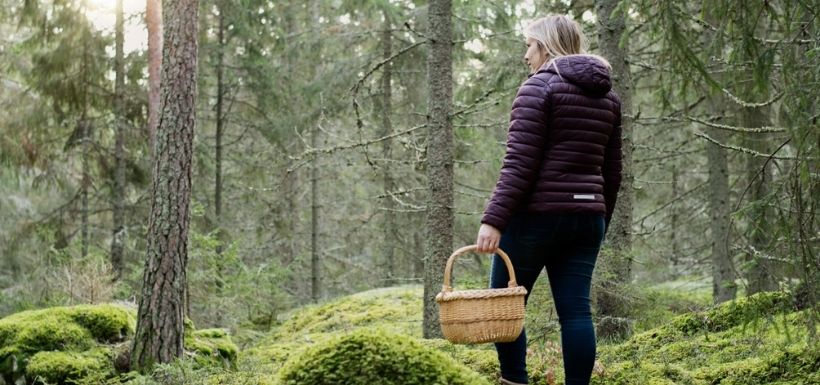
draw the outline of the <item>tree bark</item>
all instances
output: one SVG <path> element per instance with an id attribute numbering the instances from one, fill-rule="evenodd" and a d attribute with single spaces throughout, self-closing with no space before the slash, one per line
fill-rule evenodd
<path id="1" fill-rule="evenodd" d="M 224 53 L 226 48 L 225 33 L 225 1 L 218 1 L 216 5 L 219 12 L 217 30 L 217 57 L 216 70 L 217 78 L 216 113 L 215 152 L 214 210 L 213 226 L 218 243 L 215 248 L 216 258 L 215 262 L 216 273 L 214 278 L 217 295 L 222 295 L 224 276 L 224 267 L 222 258 L 224 243 L 226 238 L 222 228 L 223 184 L 223 140 L 225 128 L 224 97 L 226 90 L 224 78 Z M 223 312 L 221 307 L 216 307 L 214 317 L 215 321 L 219 323 L 223 320 Z"/>
<path id="2" fill-rule="evenodd" d="M 156 133 L 159 122 L 160 94 L 161 68 L 163 49 L 162 0 L 146 0 L 146 22 L 148 34 L 148 48 L 147 52 L 148 60 L 148 86 L 149 90 L 148 99 L 148 132 L 150 151 L 153 157 L 155 149 Z"/>
<path id="3" fill-rule="evenodd" d="M 671 210 L 670 219 L 670 239 L 672 268 L 670 276 L 673 280 L 679 278 L 680 254 L 680 240 L 681 238 L 678 233 L 680 229 L 679 211 L 676 205 L 672 205 L 669 209 Z M 679 169 L 677 165 L 672 165 L 672 196 L 676 196 L 680 190 L 679 177 Z"/>
<path id="4" fill-rule="evenodd" d="M 446 261 L 452 250 L 454 218 L 453 169 L 453 137 L 451 116 L 452 106 L 452 0 L 431 0 L 428 7 L 429 31 L 428 35 L 430 39 L 428 58 L 427 79 L 429 96 L 427 110 L 428 130 L 426 156 L 428 195 L 426 210 L 426 228 L 423 331 L 424 338 L 442 338 L 439 321 L 439 310 L 434 298 L 441 289 L 443 282 L 443 273 Z"/>
<path id="5" fill-rule="evenodd" d="M 709 198 L 711 241 L 712 245 L 711 252 L 713 291 L 713 303 L 719 303 L 734 299 L 736 294 L 735 275 L 729 248 L 730 240 L 730 218 L 731 210 L 729 198 L 730 191 L 728 176 L 729 172 L 727 158 L 727 150 L 711 142 L 705 143 L 709 168 Z M 719 129 L 707 129 L 708 134 L 718 142 L 725 143 L 726 139 L 726 133 Z M 722 105 L 719 99 L 714 101 L 712 105 Z M 716 110 L 712 112 L 720 112 Z"/>
<path id="6" fill-rule="evenodd" d="M 382 141 L 382 153 L 383 165 L 382 169 L 384 197 L 383 201 L 384 211 L 383 242 L 383 257 L 386 263 L 386 278 L 384 282 L 385 287 L 394 285 L 396 276 L 395 248 L 397 241 L 396 234 L 395 209 L 395 203 L 390 194 L 396 188 L 391 173 L 391 165 L 389 161 L 392 155 L 391 146 L 393 142 L 389 139 Z M 382 91 L 381 107 L 382 111 L 382 128 L 381 137 L 385 137 L 392 133 L 391 117 L 392 113 L 392 62 L 387 62 L 383 67 L 383 73 L 381 81 Z M 382 42 L 383 58 L 386 60 L 392 56 L 392 27 L 389 14 L 385 9 L 383 13 L 384 21 L 382 36 Z"/>
<path id="7" fill-rule="evenodd" d="M 83 30 L 83 46 L 81 72 L 82 84 L 82 108 L 81 117 L 79 123 L 82 141 L 81 142 L 81 216 L 81 257 L 85 258 L 88 254 L 89 244 L 89 208 L 88 191 L 90 184 L 89 161 L 90 122 L 88 119 L 88 64 L 90 60 L 89 55 L 89 41 L 91 38 L 88 25 Z M 86 0 L 81 3 L 84 10 L 88 9 Z"/>
<path id="8" fill-rule="evenodd" d="M 188 228 L 190 220 L 191 168 L 193 139 L 195 128 L 197 57 L 197 0 L 169 0 L 164 3 L 165 26 L 162 68 L 163 76 L 160 121 L 157 133 L 157 151 L 154 157 L 151 208 L 148 226 L 147 253 L 137 320 L 137 325 L 131 357 L 132 368 L 145 372 L 155 363 L 167 363 L 183 354 L 183 326 L 185 314 Z"/>
<path id="9" fill-rule="evenodd" d="M 749 246 L 746 251 L 746 267 L 745 272 L 748 283 L 747 294 L 752 294 L 764 291 L 778 290 L 777 274 L 775 267 L 770 258 L 764 257 L 770 246 L 771 223 L 772 211 L 764 201 L 768 192 L 768 185 L 772 182 L 771 162 L 764 158 L 752 156 L 746 156 L 746 174 L 749 185 L 749 201 L 752 206 L 748 211 L 746 234 Z M 741 125 L 745 127 L 757 127 L 770 126 L 771 122 L 768 116 L 769 107 L 741 107 Z M 770 139 L 770 135 L 763 133 L 745 135 L 746 147 L 762 153 L 767 153 L 771 150 L 766 145 Z"/>
<path id="10" fill-rule="evenodd" d="M 319 173 L 319 156 L 314 156 L 311 162 L 310 174 L 311 200 L 311 297 L 313 302 L 316 303 L 321 299 L 321 277 L 322 273 L 319 246 L 319 210 L 320 210 L 318 185 Z M 319 121 L 312 121 L 311 132 L 311 147 L 314 149 L 318 148 Z M 310 21 L 317 24 L 320 17 L 318 6 L 318 2 L 312 2 L 310 8 Z M 321 52 L 322 48 L 321 39 L 317 39 L 312 51 L 318 54 L 320 62 L 322 57 Z M 315 76 L 315 67 L 310 67 L 308 80 L 312 81 Z M 323 98 L 320 93 L 319 98 Z"/>
<path id="11" fill-rule="evenodd" d="M 124 222 L 125 198 L 125 170 L 124 135 L 125 128 L 124 115 L 124 54 L 123 50 L 124 30 L 123 0 L 117 0 L 115 35 L 116 44 L 115 61 L 115 103 L 114 107 L 116 130 L 115 147 L 114 152 L 116 161 L 114 178 L 113 199 L 113 224 L 110 259 L 115 281 L 122 277 L 124 245 L 126 235 Z"/>
<path id="12" fill-rule="evenodd" d="M 321 299 L 321 270 L 318 245 L 319 220 L 318 213 L 320 207 L 319 203 L 318 184 L 318 156 L 314 156 L 311 162 L 310 176 L 311 198 L 311 292 L 311 299 L 315 304 Z M 311 130 L 311 145 L 313 149 L 318 148 L 318 122 Z"/>
<path id="13" fill-rule="evenodd" d="M 224 35 L 224 9 L 220 1 L 219 6 L 218 28 L 217 33 L 218 37 L 217 54 L 217 88 L 216 111 L 215 156 L 215 175 L 214 198 L 214 221 L 220 243 L 216 250 L 217 254 L 221 255 L 222 251 L 221 223 L 222 207 L 222 168 L 224 120 L 223 101 L 224 91 L 224 50 L 225 46 Z"/>
<path id="14" fill-rule="evenodd" d="M 626 12 L 619 12 L 615 15 L 612 14 L 619 2 L 618 0 L 595 0 L 595 7 L 598 23 L 598 45 L 600 54 L 609 60 L 612 66 L 612 75 L 613 87 L 620 97 L 622 105 L 622 157 L 623 167 L 622 182 L 612 219 L 607 232 L 607 245 L 611 252 L 606 254 L 611 258 L 605 263 L 613 278 L 603 281 L 596 295 L 597 317 L 615 320 L 626 318 L 629 311 L 618 294 L 618 287 L 631 281 L 632 247 L 632 232 L 631 228 L 634 197 L 632 163 L 633 142 L 632 81 L 628 61 L 629 47 L 626 41 L 622 47 L 619 42 L 626 29 Z M 610 332 L 621 334 L 629 330 L 622 327 L 607 328 L 598 329 L 603 336 L 613 336 Z"/>

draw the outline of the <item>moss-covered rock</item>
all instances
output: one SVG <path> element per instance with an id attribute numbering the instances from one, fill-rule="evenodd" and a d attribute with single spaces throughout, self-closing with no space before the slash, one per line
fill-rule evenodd
<path id="1" fill-rule="evenodd" d="M 62 383 L 79 379 L 87 371 L 79 368 L 103 367 L 107 370 L 113 367 L 109 359 L 106 365 L 102 365 L 100 349 L 103 345 L 120 342 L 133 335 L 135 322 L 134 311 L 120 305 L 105 304 L 103 305 L 84 305 L 50 308 L 16 313 L 0 320 L 0 373 L 6 382 L 10 383 L 24 375 L 29 379 L 35 374 L 44 378 L 44 371 L 55 372 L 57 377 L 64 375 L 64 380 L 50 382 Z M 63 371 L 56 368 L 62 363 L 70 364 Z M 33 369 L 28 368 L 31 364 L 35 365 Z M 73 362 L 70 357 L 78 357 Z M 87 350 L 94 353 L 84 354 Z"/>
<path id="2" fill-rule="evenodd" d="M 185 340 L 185 349 L 193 354 L 196 361 L 202 365 L 219 365 L 228 368 L 235 368 L 238 354 L 238 348 L 232 341 L 226 330 L 215 328 L 211 329 L 194 330 L 192 333 L 186 333 Z"/>
<path id="3" fill-rule="evenodd" d="M 37 383 L 60 384 L 74 383 L 83 379 L 88 380 L 89 375 L 99 379 L 110 377 L 113 373 L 111 362 L 110 351 L 104 348 L 98 348 L 82 352 L 42 351 L 37 353 L 32 356 L 26 368 L 26 378 L 30 381 Z"/>
<path id="4" fill-rule="evenodd" d="M 311 347 L 301 354 L 290 359 L 281 370 L 280 377 L 283 384 L 307 384 L 368 385 L 376 383 L 388 385 L 422 385 L 474 385 L 489 384 L 480 375 L 440 352 L 426 347 L 414 338 L 382 329 L 360 329 L 348 334 L 339 335 Z"/>
<path id="5" fill-rule="evenodd" d="M 29 382 L 56 384 L 79 383 L 97 383 L 114 376 L 117 372 L 129 370 L 128 358 L 136 323 L 136 310 L 119 305 L 104 304 L 50 308 L 16 313 L 0 320 L 0 373 L 7 384 L 24 377 Z M 236 368 L 238 349 L 223 329 L 195 330 L 193 322 L 185 320 L 185 345 L 187 353 L 199 366 L 216 366 L 222 368 Z"/>

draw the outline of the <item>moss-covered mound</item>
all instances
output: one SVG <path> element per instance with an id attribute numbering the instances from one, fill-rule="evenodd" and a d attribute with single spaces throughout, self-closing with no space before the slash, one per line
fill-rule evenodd
<path id="1" fill-rule="evenodd" d="M 339 298 L 327 303 L 302 307 L 295 312 L 270 335 L 270 339 L 278 342 L 310 339 L 312 334 L 351 331 L 358 328 L 376 325 L 409 335 L 421 337 L 422 301 L 423 288 L 418 285 L 412 285 L 370 290 Z"/>
<path id="2" fill-rule="evenodd" d="M 7 384 L 25 376 L 28 381 L 60 383 L 80 378 L 89 373 L 113 372 L 112 345 L 125 340 L 134 333 L 134 317 L 133 312 L 122 306 L 107 304 L 103 305 L 84 305 L 65 307 L 59 307 L 16 313 L 0 320 L 0 373 Z"/>
<path id="3" fill-rule="evenodd" d="M 720 384 L 725 385 L 796 384 L 820 383 L 820 348 L 807 341 L 807 310 L 795 311 L 792 305 L 792 296 L 786 292 L 760 293 L 726 303 L 707 310 L 679 316 L 666 325 L 638 334 L 621 344 L 599 346 L 599 356 L 605 367 L 602 375 L 593 377 L 594 383 L 615 385 L 628 384 L 686 384 L 701 385 Z"/>
<path id="4" fill-rule="evenodd" d="M 136 310 L 124 306 L 111 304 L 56 307 L 17 313 L 0 320 L 0 375 L 8 385 L 22 378 L 28 383 L 66 384 L 71 383 L 98 383 L 128 369 L 129 352 L 136 325 Z M 185 340 L 186 350 L 200 365 L 219 366 L 229 368 L 235 367 L 238 349 L 226 332 L 220 329 L 194 330 L 193 323 L 187 322 Z"/>
<path id="5" fill-rule="evenodd" d="M 249 360 L 266 366 L 270 370 L 276 370 L 292 355 L 313 344 L 321 342 L 337 334 L 343 334 L 365 327 L 377 326 L 395 332 L 421 338 L 422 304 L 423 287 L 419 285 L 408 285 L 396 287 L 374 289 L 339 298 L 326 303 L 301 307 L 289 314 L 284 322 L 260 340 L 252 347 L 244 351 L 239 360 Z"/>
<path id="6" fill-rule="evenodd" d="M 190 333 L 186 333 L 184 345 L 186 350 L 190 351 L 201 365 L 213 366 L 211 365 L 219 365 L 226 368 L 235 368 L 238 354 L 238 348 L 232 341 L 226 330 L 215 328 L 211 329 L 194 330 Z"/>
<path id="7" fill-rule="evenodd" d="M 368 385 L 372 384 L 419 385 L 474 385 L 489 384 L 480 375 L 440 352 L 425 346 L 415 338 L 381 329 L 360 329 L 344 335 L 339 334 L 313 346 L 289 360 L 281 370 L 280 375 L 283 384 L 305 384 Z"/>

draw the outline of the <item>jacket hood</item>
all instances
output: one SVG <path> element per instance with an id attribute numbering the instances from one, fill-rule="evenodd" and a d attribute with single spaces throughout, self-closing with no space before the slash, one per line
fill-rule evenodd
<path id="1" fill-rule="evenodd" d="M 594 95 L 605 95 L 611 90 L 612 86 L 610 75 L 610 71 L 604 63 L 596 57 L 589 55 L 578 54 L 574 55 L 561 56 L 545 64 L 538 72 L 551 72 L 557 74 L 567 81 L 572 83 L 578 86 L 587 92 Z"/>

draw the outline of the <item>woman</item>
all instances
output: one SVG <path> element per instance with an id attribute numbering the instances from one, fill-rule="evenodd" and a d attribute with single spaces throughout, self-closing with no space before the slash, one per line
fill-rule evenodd
<path id="1" fill-rule="evenodd" d="M 519 90 L 512 107 L 505 157 L 498 182 L 482 217 L 477 242 L 479 252 L 494 252 L 499 246 L 511 258 L 518 284 L 526 287 L 529 294 L 542 269 L 546 268 L 561 328 L 561 339 L 567 385 L 588 384 L 595 359 L 596 343 L 591 315 L 589 294 L 592 274 L 600 246 L 612 215 L 621 181 L 621 106 L 617 94 L 611 90 L 610 65 L 603 57 L 585 53 L 585 41 L 580 25 L 564 15 L 553 15 L 536 20 L 525 29 L 527 49 L 524 59 L 532 71 Z M 515 342 L 495 344 L 500 364 L 502 384 L 527 384 L 526 357 L 526 334 L 524 330 Z M 507 287 L 509 277 L 503 261 L 496 253 L 491 263 L 491 288 Z"/>

